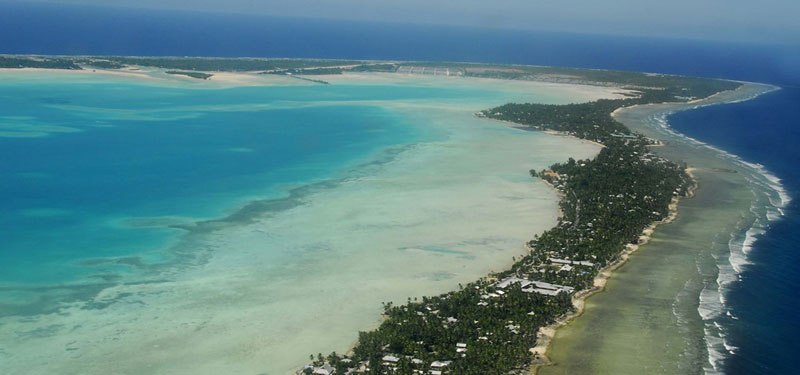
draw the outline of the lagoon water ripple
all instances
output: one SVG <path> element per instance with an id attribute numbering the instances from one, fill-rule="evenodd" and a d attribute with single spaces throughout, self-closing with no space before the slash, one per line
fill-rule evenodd
<path id="1" fill-rule="evenodd" d="M 523 241 L 555 224 L 557 196 L 543 184 L 532 180 L 527 172 L 571 157 L 587 158 L 599 151 L 596 145 L 570 138 L 517 130 L 471 115 L 477 110 L 511 101 L 563 103 L 615 96 L 614 89 L 527 83 L 502 84 L 485 80 L 375 76 L 331 77 L 332 85 L 295 85 L 244 87 L 199 87 L 195 84 L 149 82 L 87 74 L 1 73 L 8 77 L 0 82 L 0 193 L 4 198 L 0 217 L 3 239 L 0 250 L 0 373 L 55 373 L 287 373 L 303 363 L 309 353 L 348 349 L 359 331 L 379 323 L 380 302 L 443 292 L 510 264 L 512 256 L 524 253 Z"/>

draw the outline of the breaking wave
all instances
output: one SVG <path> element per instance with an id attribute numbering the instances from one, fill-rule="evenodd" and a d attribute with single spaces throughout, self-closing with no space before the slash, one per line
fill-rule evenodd
<path id="1" fill-rule="evenodd" d="M 749 183 L 753 197 L 749 212 L 744 213 L 735 229 L 729 236 L 726 246 L 720 246 L 720 250 L 712 254 L 715 269 L 703 271 L 705 264 L 698 258 L 698 270 L 700 274 L 716 273 L 716 277 L 706 277 L 699 298 L 697 312 L 703 321 L 705 342 L 708 356 L 704 370 L 707 375 L 722 374 L 722 366 L 728 356 L 736 352 L 738 348 L 727 341 L 727 331 L 726 327 L 738 319 L 729 309 L 726 304 L 726 296 L 732 285 L 741 279 L 740 275 L 750 263 L 749 257 L 754 245 L 767 231 L 771 223 L 781 219 L 785 215 L 784 209 L 792 199 L 780 179 L 761 164 L 749 162 L 734 154 L 676 131 L 670 127 L 667 118 L 675 112 L 665 112 L 650 118 L 651 122 L 657 125 L 660 131 L 687 141 L 690 145 L 711 150 L 715 156 L 726 160 L 736 167 L 736 171 L 743 174 Z M 748 97 L 734 102 L 753 99 Z M 701 108 L 701 104 L 688 109 Z"/>

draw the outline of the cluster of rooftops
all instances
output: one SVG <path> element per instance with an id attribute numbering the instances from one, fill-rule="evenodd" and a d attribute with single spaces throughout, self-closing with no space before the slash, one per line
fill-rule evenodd
<path id="1" fill-rule="evenodd" d="M 511 276 L 498 281 L 492 285 L 492 291 L 482 295 L 478 306 L 487 306 L 488 304 L 485 300 L 492 298 L 501 298 L 512 285 L 518 284 L 523 292 L 534 293 L 550 296 L 554 296 L 560 293 L 572 293 L 576 290 L 572 287 L 522 278 L 515 276 Z M 429 368 L 425 369 L 424 363 L 421 359 L 405 356 L 406 361 L 417 368 L 412 371 L 420 375 L 442 375 L 453 361 L 439 360 L 431 362 Z M 309 365 L 297 371 L 298 375 L 306 374 L 309 369 L 312 375 L 334 375 L 337 370 L 325 362 L 320 366 Z M 381 359 L 381 366 L 389 370 L 395 370 L 402 358 L 398 354 L 387 353 Z M 551 263 L 570 267 L 574 265 L 589 266 L 594 266 L 593 262 L 583 261 L 577 261 L 554 258 L 550 258 Z M 344 375 L 349 375 L 355 373 L 364 373 L 368 371 L 370 365 L 369 361 L 362 361 L 350 367 Z M 456 343 L 456 353 L 465 356 L 468 349 L 468 343 Z M 520 327 L 510 324 L 507 328 L 513 332 Z M 449 323 L 454 323 L 458 320 L 449 316 L 445 321 Z M 348 358 L 343 358 L 342 361 L 348 363 L 353 362 Z M 486 340 L 488 337 L 479 337 L 478 340 Z M 437 311 L 433 311 L 434 316 Z"/>
<path id="2" fill-rule="evenodd" d="M 423 375 L 442 375 L 453 361 L 435 361 L 430 364 L 429 370 L 425 371 L 422 367 L 424 364 L 423 360 L 409 357 L 411 365 L 420 367 L 412 371 L 416 374 Z M 306 370 L 311 370 L 311 375 L 334 375 L 337 371 L 327 363 L 320 366 L 309 365 L 297 371 L 297 375 L 302 375 L 306 373 Z M 400 362 L 401 358 L 393 354 L 387 354 L 381 358 L 381 366 L 394 370 Z M 356 366 L 348 370 L 345 374 L 346 375 L 356 372 L 363 373 L 368 371 L 369 365 L 369 361 L 362 361 Z M 466 352 L 467 344 L 461 343 L 457 343 L 457 351 L 462 353 Z M 341 361 L 351 361 L 346 358 Z"/>
<path id="3" fill-rule="evenodd" d="M 552 296 L 557 295 L 562 292 L 571 293 L 575 290 L 573 287 L 566 286 L 537 281 L 528 280 L 512 276 L 504 279 L 494 285 L 496 289 L 495 292 L 483 295 L 482 298 L 487 298 L 500 296 L 504 294 L 504 290 L 514 284 L 519 284 L 523 292 L 535 293 Z"/>
<path id="4" fill-rule="evenodd" d="M 430 368 L 427 373 L 431 375 L 441 375 L 452 362 L 453 361 L 435 361 L 430 364 Z M 400 360 L 400 358 L 394 355 L 387 355 L 382 358 L 382 365 L 391 368 L 396 368 L 397 364 Z M 422 360 L 415 358 L 410 359 L 411 364 L 419 366 L 425 364 Z M 457 345 L 459 352 L 466 352 L 466 344 L 460 343 Z M 421 374 L 425 374 L 424 369 L 415 369 L 413 373 Z"/>
<path id="5" fill-rule="evenodd" d="M 368 353 L 360 353 L 359 360 L 368 356 L 373 360 L 356 363 L 340 366 L 337 358 L 327 358 L 347 375 L 370 372 L 433 375 L 456 372 L 466 364 L 479 369 L 491 369 L 493 374 L 503 370 L 485 364 L 485 358 L 507 358 L 509 362 L 527 364 L 527 351 L 518 353 L 506 350 L 511 345 L 528 345 L 539 340 L 542 326 L 572 308 L 569 297 L 578 288 L 589 287 L 597 269 L 618 257 L 619 244 L 635 243 L 641 230 L 654 221 L 663 218 L 670 195 L 680 196 L 688 185 L 688 178 L 680 172 L 679 166 L 650 152 L 647 147 L 661 142 L 633 133 L 609 116 L 610 111 L 627 101 L 601 101 L 564 107 L 530 104 L 511 104 L 477 113 L 478 117 L 489 117 L 563 132 L 602 143 L 606 146 L 596 159 L 557 164 L 537 175 L 564 194 L 561 205 L 564 215 L 552 232 L 527 244 L 531 252 L 509 270 L 469 285 L 466 289 L 392 310 L 394 320 L 373 336 Z M 658 102 L 662 98 L 656 90 L 642 91 L 642 102 Z M 315 375 L 331 375 L 330 366 L 326 364 L 320 368 L 311 367 Z M 641 174 L 652 178 L 638 179 Z M 421 337 L 427 342 L 413 341 Z M 598 184 L 586 184 L 587 179 Z M 459 297 L 448 301 L 450 295 Z"/>

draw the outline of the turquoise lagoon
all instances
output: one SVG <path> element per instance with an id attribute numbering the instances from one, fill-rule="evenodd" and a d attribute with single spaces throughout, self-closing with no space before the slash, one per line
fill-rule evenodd
<path id="1" fill-rule="evenodd" d="M 332 85 L 314 85 L 282 78 L 252 77 L 260 85 L 248 86 L 170 78 L 155 71 L 148 80 L 87 73 L 19 72 L 0 72 L 0 234 L 0 372 L 17 374 L 60 373 L 249 373 L 286 374 L 302 364 L 310 353 L 347 350 L 358 332 L 379 324 L 380 303 L 443 292 L 510 264 L 512 256 L 522 254 L 524 241 L 555 223 L 557 196 L 526 173 L 566 159 L 591 157 L 598 146 L 566 137 L 517 130 L 471 115 L 478 110 L 511 101 L 567 103 L 617 95 L 611 88 L 381 74 L 328 77 Z"/>

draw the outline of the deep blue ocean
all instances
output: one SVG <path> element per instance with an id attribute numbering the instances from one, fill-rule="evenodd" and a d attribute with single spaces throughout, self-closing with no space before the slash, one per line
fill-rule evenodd
<path id="1" fill-rule="evenodd" d="M 750 257 L 753 262 L 729 296 L 729 307 L 740 319 L 732 331 L 731 343 L 739 348 L 725 363 L 727 374 L 787 374 L 796 372 L 795 354 L 800 352 L 800 325 L 795 317 L 800 305 L 796 297 L 800 284 L 800 253 L 797 245 L 800 241 L 800 167 L 800 49 L 800 45 L 772 45 L 541 32 L 402 24 L 382 24 L 237 15 L 226 15 L 11 3 L 0 5 L 0 53 L 11 54 L 161 55 L 174 56 L 225 56 L 437 60 L 551 65 L 681 74 L 755 81 L 776 84 L 784 89 L 747 102 L 704 108 L 671 116 L 670 121 L 679 131 L 737 154 L 745 160 L 762 164 L 780 178 L 793 200 L 787 208 L 785 219 L 772 223 L 767 233 L 754 244 Z M 43 142 L 41 148 L 61 147 Z M 224 163 L 236 164 L 236 155 Z M 59 160 L 53 154 L 54 169 Z M 37 185 L 19 189 L 44 188 Z M 125 199 L 149 199 L 132 196 Z M 210 137 L 209 142 L 222 142 Z"/>
<path id="2" fill-rule="evenodd" d="M 748 161 L 760 163 L 781 179 L 784 187 L 793 199 L 785 209 L 784 218 L 770 224 L 766 234 L 758 238 L 748 256 L 750 263 L 741 275 L 741 282 L 733 283 L 726 299 L 729 311 L 740 320 L 728 327 L 729 336 L 725 339 L 739 349 L 725 363 L 726 374 L 788 374 L 796 372 L 796 353 L 800 352 L 800 325 L 797 320 L 798 303 L 796 296 L 800 286 L 800 252 L 797 247 L 800 242 L 800 214 L 797 198 L 800 194 L 800 169 L 797 164 L 800 159 L 800 89 L 792 87 L 785 88 L 742 103 L 707 107 L 671 115 L 669 123 L 677 130 L 694 138 L 708 142 L 735 154 Z"/>

